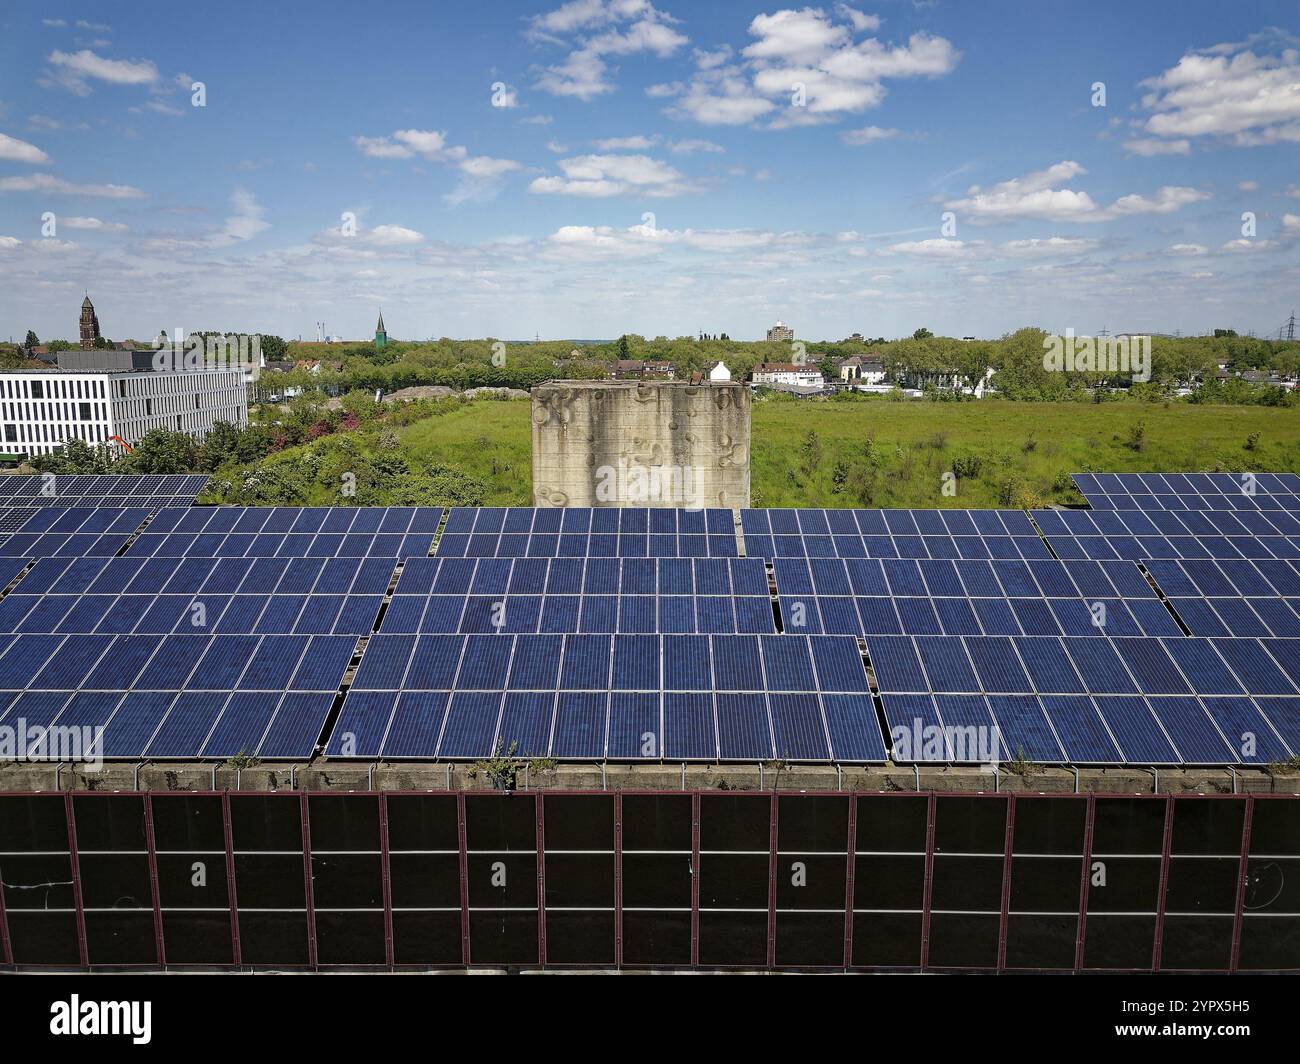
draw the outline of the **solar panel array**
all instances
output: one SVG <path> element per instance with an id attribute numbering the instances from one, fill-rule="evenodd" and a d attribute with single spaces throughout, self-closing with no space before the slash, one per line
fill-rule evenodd
<path id="1" fill-rule="evenodd" d="M 624 633 L 773 633 L 777 632 L 764 562 L 760 559 L 720 558 L 442 558 L 408 559 L 382 624 L 383 632 Z"/>
<path id="2" fill-rule="evenodd" d="M 378 635 L 372 638 L 329 742 L 328 755 L 363 758 L 474 758 L 494 750 L 528 756 L 606 760 L 742 760 L 885 761 L 885 752 L 857 641 L 840 637 L 797 637 L 778 635 Z"/>
<path id="3" fill-rule="evenodd" d="M 39 474 L 7 474 L 0 476 L 0 506 L 26 508 L 51 506 L 62 507 L 125 507 L 146 506 L 151 508 L 189 506 L 204 489 L 209 479 L 207 475 L 174 474 L 47 475 Z"/>
<path id="4" fill-rule="evenodd" d="M 1072 475 L 1076 485 L 1095 510 L 1253 511 L 1300 513 L 1300 473 L 1236 473 L 1141 474 L 1083 473 Z"/>
<path id="5" fill-rule="evenodd" d="M 1239 506 L 1215 479 L 1213 504 L 1177 506 L 1191 481 L 1099 482 L 1107 498 L 1159 499 L 1161 506 L 1118 505 L 1086 511 L 451 509 L 412 507 L 33 507 L 0 548 L 0 724 L 104 726 L 105 757 L 307 759 L 322 745 L 328 758 L 474 759 L 514 749 L 516 756 L 633 761 L 984 762 L 1009 758 L 1072 764 L 1259 764 L 1300 754 L 1300 517 L 1286 502 L 1287 478 L 1259 479 L 1275 505 Z"/>

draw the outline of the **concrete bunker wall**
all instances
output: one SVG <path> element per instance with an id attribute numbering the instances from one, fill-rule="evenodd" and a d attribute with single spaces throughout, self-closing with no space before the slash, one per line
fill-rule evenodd
<path id="1" fill-rule="evenodd" d="M 677 382 L 604 382 L 564 381 L 539 386 L 532 391 L 532 458 L 534 505 L 541 507 L 598 507 L 619 506 L 744 508 L 750 506 L 750 392 L 743 384 L 732 382 L 695 385 Z"/>

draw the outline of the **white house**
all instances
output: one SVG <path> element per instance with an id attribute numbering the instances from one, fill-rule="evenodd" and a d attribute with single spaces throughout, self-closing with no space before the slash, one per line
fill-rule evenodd
<path id="1" fill-rule="evenodd" d="M 141 371 L 123 372 L 19 371 L 0 373 L 0 449 L 10 453 L 49 454 L 71 439 L 80 439 L 91 445 L 106 444 L 115 436 L 133 446 L 151 429 L 160 428 L 184 432 L 201 441 L 218 420 L 244 426 L 248 419 L 248 393 L 241 368 L 166 372 Z"/>
<path id="2" fill-rule="evenodd" d="M 854 355 L 841 361 L 839 365 L 840 378 L 845 384 L 870 386 L 883 384 L 886 375 L 884 363 L 879 357 L 873 356 Z"/>
<path id="3" fill-rule="evenodd" d="M 731 380 L 731 374 L 729 369 L 721 360 L 709 371 L 709 380 L 712 382 L 726 382 Z"/>
<path id="4" fill-rule="evenodd" d="M 751 377 L 751 385 L 784 386 L 806 388 L 824 388 L 825 382 L 820 370 L 813 366 L 784 363 L 761 363 L 754 366 Z"/>

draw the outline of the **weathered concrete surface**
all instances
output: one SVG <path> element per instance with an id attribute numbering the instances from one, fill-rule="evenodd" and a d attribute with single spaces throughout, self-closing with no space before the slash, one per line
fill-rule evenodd
<path id="1" fill-rule="evenodd" d="M 914 768 L 900 765 L 854 766 L 838 771 L 828 766 L 736 764 L 718 765 L 610 765 L 564 764 L 537 772 L 521 771 L 516 784 L 522 790 L 741 790 L 898 792 L 1068 794 L 1076 790 L 1076 773 L 1064 768 L 1041 768 L 1024 775 L 972 766 Z M 318 760 L 309 764 L 263 763 L 240 769 L 222 763 L 107 763 L 99 773 L 86 773 L 81 766 L 24 763 L 0 765 L 0 791 L 32 792 L 61 790 L 150 791 L 237 790 L 250 791 L 430 791 L 491 789 L 488 780 L 470 764 L 388 763 L 363 764 Z M 1129 767 L 1078 770 L 1077 789 L 1082 794 L 1234 794 L 1233 773 L 1219 769 L 1163 769 L 1156 771 Z M 1238 769 L 1235 779 L 1235 793 L 1300 794 L 1300 772 L 1274 773 L 1261 769 Z"/>
<path id="2" fill-rule="evenodd" d="M 532 471 L 536 507 L 615 507 L 619 506 L 744 508 L 750 506 L 750 391 L 742 382 L 726 382 L 694 385 L 684 382 L 560 381 L 539 386 L 532 391 Z"/>

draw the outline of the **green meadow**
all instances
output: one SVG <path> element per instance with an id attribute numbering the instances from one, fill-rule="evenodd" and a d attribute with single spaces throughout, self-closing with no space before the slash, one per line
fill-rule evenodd
<path id="1" fill-rule="evenodd" d="M 947 507 L 1031 506 L 1082 501 L 1067 476 L 1075 471 L 1300 471 L 1300 410 L 1293 408 L 1124 402 L 1088 403 L 832 401 L 769 399 L 754 404 L 752 430 L 752 497 L 755 506 L 894 507 Z M 481 482 L 483 505 L 527 505 L 531 499 L 529 402 L 480 400 L 396 430 L 402 452 L 411 464 L 449 466 Z"/>

